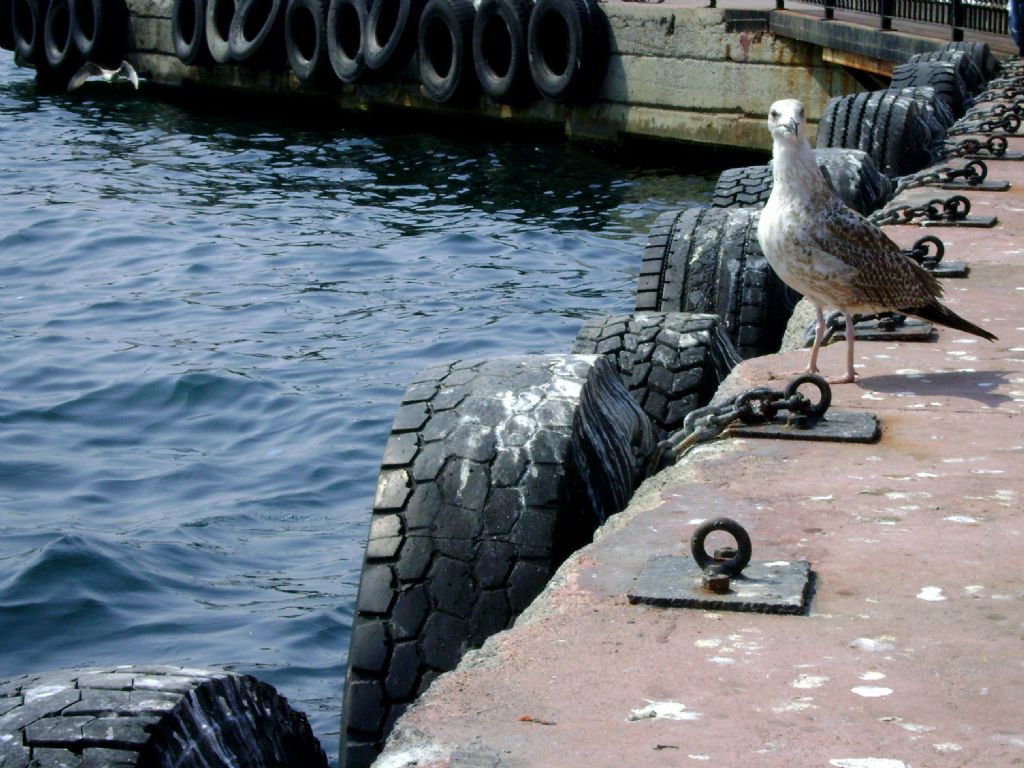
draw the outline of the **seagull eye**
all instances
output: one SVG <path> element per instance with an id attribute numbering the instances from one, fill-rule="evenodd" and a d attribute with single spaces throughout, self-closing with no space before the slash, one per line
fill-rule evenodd
<path id="1" fill-rule="evenodd" d="M 770 118 L 776 121 L 779 117 L 779 113 L 775 110 L 771 110 L 770 113 Z"/>

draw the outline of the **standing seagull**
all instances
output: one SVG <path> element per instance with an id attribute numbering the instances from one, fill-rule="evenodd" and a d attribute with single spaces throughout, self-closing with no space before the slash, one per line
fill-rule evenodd
<path id="1" fill-rule="evenodd" d="M 933 275 L 907 256 L 875 225 L 841 203 L 819 169 L 807 138 L 803 104 L 794 98 L 775 102 L 770 108 L 768 126 L 773 139 L 773 189 L 759 220 L 758 237 L 763 253 L 780 278 L 789 286 L 806 296 L 815 306 L 818 324 L 807 371 L 817 373 L 817 360 L 825 329 L 823 307 L 837 307 L 846 317 L 847 373 L 837 384 L 855 381 L 853 315 L 897 311 L 995 341 L 996 336 L 962 318 L 939 302 L 943 289 Z"/>

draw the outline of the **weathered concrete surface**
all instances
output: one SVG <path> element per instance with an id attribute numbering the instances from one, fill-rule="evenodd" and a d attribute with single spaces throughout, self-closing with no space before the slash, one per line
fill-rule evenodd
<path id="1" fill-rule="evenodd" d="M 512 630 L 495 636 L 451 674 L 443 676 L 401 720 L 378 766 L 400 766 L 812 766 L 883 768 L 1016 765 L 1024 763 L 1024 606 L 1021 498 L 1024 476 L 1024 162 L 991 161 L 989 177 L 1014 182 L 1009 193 L 970 192 L 975 213 L 999 216 L 996 229 L 941 229 L 948 257 L 971 262 L 971 278 L 946 281 L 948 305 L 1001 337 L 992 344 L 943 328 L 932 343 L 862 343 L 857 347 L 858 383 L 835 387 L 833 408 L 876 412 L 885 432 L 875 446 L 725 439 L 696 449 L 679 465 L 647 482 L 628 510 L 605 526 L 595 543 L 576 554 Z M 695 522 L 713 515 L 733 516 L 752 534 L 754 561 L 809 559 L 818 578 L 809 615 L 791 617 L 632 606 L 625 597 L 649 555 L 684 553 Z M 727 382 L 727 393 L 756 384 L 779 384 L 806 364 L 806 350 L 748 361 Z M 824 372 L 840 374 L 846 349 L 840 344 L 823 350 Z M 886 229 L 901 245 L 910 246 L 923 230 L 905 225 Z M 1024 138 L 1014 138 L 1010 149 L 1024 151 Z"/>

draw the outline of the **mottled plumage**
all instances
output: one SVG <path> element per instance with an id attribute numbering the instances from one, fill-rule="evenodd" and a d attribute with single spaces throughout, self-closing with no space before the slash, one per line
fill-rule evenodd
<path id="1" fill-rule="evenodd" d="M 942 287 L 932 274 L 906 256 L 878 227 L 841 203 L 820 171 L 807 138 L 802 103 L 791 99 L 773 103 L 768 122 L 773 139 L 773 189 L 759 221 L 758 238 L 766 258 L 784 282 L 807 297 L 817 308 L 818 328 L 808 370 L 817 372 L 817 357 L 824 331 L 823 307 L 836 307 L 846 315 L 848 348 L 846 381 L 854 381 L 852 315 L 894 311 L 923 318 L 992 340 L 995 336 L 965 320 L 941 304 Z"/>
<path id="2" fill-rule="evenodd" d="M 139 89 L 139 80 L 136 71 L 128 61 L 123 61 L 117 69 L 105 69 L 92 62 L 87 62 L 70 78 L 67 87 L 67 92 L 70 93 L 76 90 L 90 80 L 97 80 L 109 83 L 130 82 L 135 89 Z"/>

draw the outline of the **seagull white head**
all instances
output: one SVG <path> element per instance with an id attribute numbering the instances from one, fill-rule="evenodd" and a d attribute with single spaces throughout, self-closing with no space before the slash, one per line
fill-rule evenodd
<path id="1" fill-rule="evenodd" d="M 793 141 L 801 138 L 806 139 L 806 122 L 803 105 L 798 99 L 784 99 L 773 103 L 769 111 L 768 127 L 774 140 Z"/>

